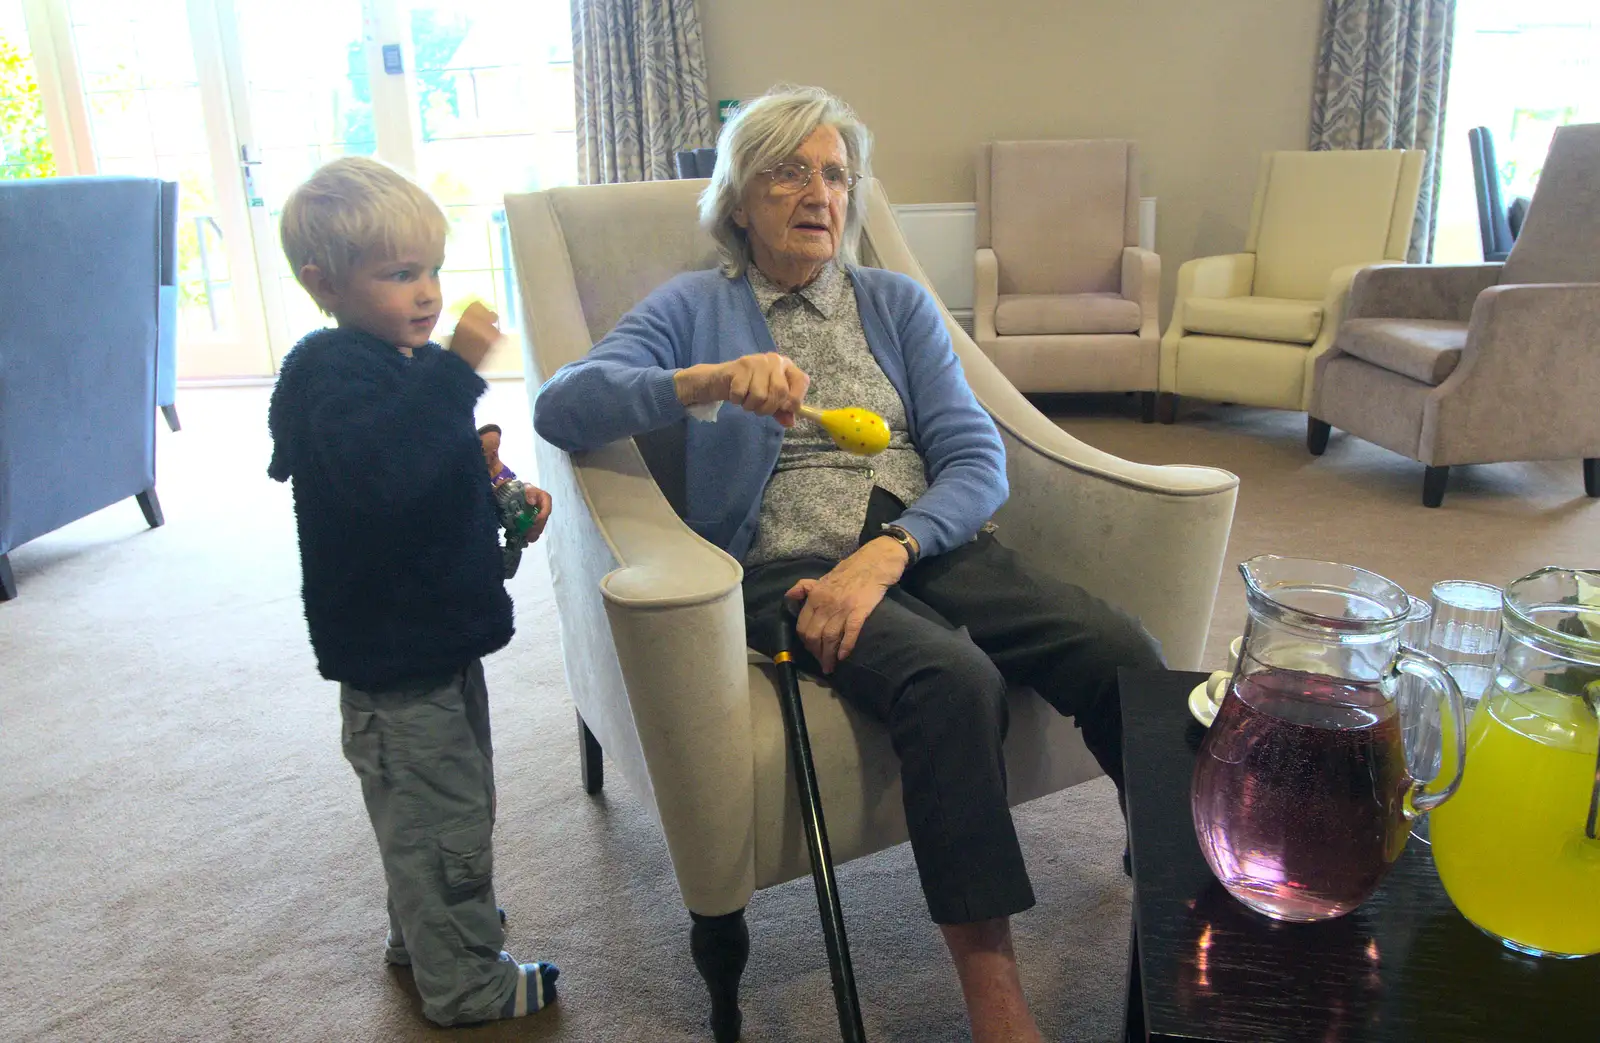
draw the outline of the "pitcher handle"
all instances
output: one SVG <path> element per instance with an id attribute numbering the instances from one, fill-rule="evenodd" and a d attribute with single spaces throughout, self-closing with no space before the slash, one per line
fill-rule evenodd
<path id="1" fill-rule="evenodd" d="M 1441 718 L 1447 707 L 1454 720 L 1455 754 L 1455 768 L 1449 782 L 1441 791 L 1429 793 L 1426 788 L 1438 779 L 1415 780 L 1406 795 L 1405 813 L 1408 820 L 1429 812 L 1452 797 L 1459 787 L 1465 767 L 1467 730 L 1467 719 L 1464 699 L 1458 684 L 1445 665 L 1430 654 L 1408 646 L 1402 646 L 1392 666 L 1395 672 L 1415 677 L 1441 691 L 1445 697 L 1440 710 Z M 1447 767 L 1441 758 L 1440 776 Z"/>

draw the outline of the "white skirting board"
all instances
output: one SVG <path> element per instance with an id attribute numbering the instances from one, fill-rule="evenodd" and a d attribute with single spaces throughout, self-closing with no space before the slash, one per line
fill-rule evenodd
<path id="1" fill-rule="evenodd" d="M 974 292 L 974 267 L 976 210 L 974 202 L 903 204 L 893 207 L 909 247 L 925 270 L 945 305 L 962 325 L 970 329 Z M 1146 249 L 1155 249 L 1156 197 L 1144 197 L 1140 200 L 1139 245 Z"/>

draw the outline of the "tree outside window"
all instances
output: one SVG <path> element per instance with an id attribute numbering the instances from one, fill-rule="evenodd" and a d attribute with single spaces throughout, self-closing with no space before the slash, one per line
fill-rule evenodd
<path id="1" fill-rule="evenodd" d="M 0 25 L 0 179 L 40 178 L 54 176 L 57 172 L 48 134 L 42 101 L 31 58 L 25 47 L 19 47 L 10 32 Z"/>

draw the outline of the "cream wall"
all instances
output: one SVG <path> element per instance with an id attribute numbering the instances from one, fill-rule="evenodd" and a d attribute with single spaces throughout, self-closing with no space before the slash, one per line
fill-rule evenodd
<path id="1" fill-rule="evenodd" d="M 1306 147 L 1313 69 L 1322 5 L 1318 0 L 927 0 L 699 0 L 712 98 L 748 98 L 781 81 L 821 84 L 849 100 L 872 129 L 877 141 L 875 168 L 895 203 L 967 201 L 974 199 L 973 152 L 981 140 L 1123 136 L 1137 141 L 1143 164 L 1142 194 L 1159 196 L 1157 249 L 1163 257 L 1164 305 L 1168 310 L 1177 265 L 1190 257 L 1240 250 L 1246 233 L 1259 154 L 1264 150 Z"/>

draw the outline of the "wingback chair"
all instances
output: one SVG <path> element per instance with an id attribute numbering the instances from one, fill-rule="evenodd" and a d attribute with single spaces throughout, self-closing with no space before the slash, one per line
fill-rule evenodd
<path id="1" fill-rule="evenodd" d="M 1420 150 L 1272 152 L 1262 158 L 1245 252 L 1194 259 L 1180 266 L 1172 315 L 1160 346 L 1161 419 L 1168 424 L 1175 420 L 1177 395 L 1292 410 L 1307 409 L 1315 360 L 1331 347 L 1350 284 L 1360 267 L 1385 261 L 1404 261 L 1414 220 L 1424 155 Z"/>
<path id="2" fill-rule="evenodd" d="M 974 322 L 976 345 L 1023 392 L 1142 391 L 1146 421 L 1153 420 L 1159 367 L 1159 257 L 1138 246 L 1139 179 L 1135 145 L 1124 140 L 996 141 L 980 147 L 976 168 L 977 209 Z"/>
<path id="3" fill-rule="evenodd" d="M 677 426 L 571 456 L 538 439 L 539 478 L 560 505 L 546 537 L 568 685 L 577 708 L 585 787 L 595 793 L 602 783 L 600 749 L 660 823 L 685 907 L 693 914 L 692 948 L 710 986 L 735 996 L 749 940 L 741 913 L 754 892 L 810 872 L 771 664 L 747 651 L 739 562 L 699 537 L 679 518 L 684 501 L 684 427 Z M 1005 441 L 1012 497 L 996 518 L 1003 538 L 1042 569 L 1070 580 L 1142 617 L 1174 667 L 1195 667 L 1200 659 L 1232 518 L 1238 479 L 1214 468 L 1131 464 L 1077 442 L 1036 411 L 944 313 L 945 324 L 978 399 L 996 419 Z M 506 197 L 507 213 L 524 304 L 529 394 L 561 365 L 580 358 L 636 303 L 675 274 L 715 266 L 714 244 L 698 227 L 696 201 L 704 180 L 572 187 Z M 906 839 L 897 762 L 885 730 L 816 684 L 805 682 L 802 695 L 835 859 L 842 863 Z M 1072 724 L 1031 693 L 1014 692 L 1006 751 L 1010 798 L 1018 803 L 1088 780 L 1099 772 Z M 867 263 L 904 272 L 930 285 L 909 251 L 877 181 L 856 187 L 870 196 L 863 245 Z"/>
<path id="4" fill-rule="evenodd" d="M 1457 266 L 1378 266 L 1360 272 L 1351 291 L 1348 314 L 1332 350 L 1320 359 L 1308 419 L 1308 448 L 1320 456 L 1333 426 L 1425 464 L 1423 504 L 1441 505 L 1450 467 L 1457 464 L 1582 458 L 1587 495 L 1600 496 L 1600 203 L 1600 123 L 1562 127 L 1555 134 L 1524 225 L 1504 263 Z"/>

